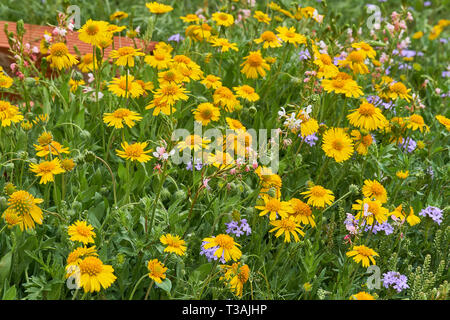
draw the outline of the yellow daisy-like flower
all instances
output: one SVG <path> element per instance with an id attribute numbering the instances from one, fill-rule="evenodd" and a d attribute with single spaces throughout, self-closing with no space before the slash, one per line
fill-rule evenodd
<path id="1" fill-rule="evenodd" d="M 241 86 L 233 87 L 233 88 L 238 96 L 238 97 L 243 98 L 251 102 L 254 102 L 259 100 L 260 96 L 256 93 L 254 88 L 248 85 L 243 85 Z"/>
<path id="2" fill-rule="evenodd" d="M 108 32 L 108 28 L 109 24 L 104 21 L 96 21 L 89 19 L 82 27 L 79 31 L 78 29 L 79 36 L 78 34 L 80 40 L 93 46 L 97 46 L 106 40 L 112 38 L 112 34 Z"/>
<path id="3" fill-rule="evenodd" d="M 211 75 L 207 75 L 202 81 L 199 82 L 206 86 L 206 88 L 211 89 L 216 89 L 222 86 L 221 78 L 210 74 Z"/>
<path id="4" fill-rule="evenodd" d="M 67 147 L 63 147 L 59 142 L 53 141 L 52 142 L 46 145 L 34 145 L 36 152 L 37 150 L 36 156 L 47 158 L 47 157 L 51 152 L 51 154 L 56 156 L 60 156 L 63 154 L 69 154 L 69 148 Z"/>
<path id="5" fill-rule="evenodd" d="M 167 246 L 164 250 L 164 252 L 172 252 L 180 256 L 184 255 L 186 250 L 185 241 L 183 240 L 178 236 L 173 236 L 170 234 L 165 234 L 167 235 L 162 235 L 160 238 L 161 243 Z"/>
<path id="6" fill-rule="evenodd" d="M 172 11 L 173 9 L 174 8 L 169 5 L 167 5 L 156 2 L 149 2 L 151 3 L 146 3 L 146 7 L 148 8 L 151 13 L 156 14 L 163 14 Z"/>
<path id="7" fill-rule="evenodd" d="M 260 50 L 256 51 L 251 51 L 249 55 L 244 58 L 245 60 L 241 65 L 241 72 L 246 75 L 247 78 L 255 79 L 258 78 L 258 75 L 265 78 L 266 72 L 265 70 L 270 70 L 270 66 L 261 55 Z"/>
<path id="8" fill-rule="evenodd" d="M 338 66 L 348 66 L 352 69 L 355 74 L 366 74 L 370 72 L 364 62 L 366 58 L 366 54 L 363 50 L 359 50 L 357 51 L 353 51 L 343 60 L 339 61 Z"/>
<path id="9" fill-rule="evenodd" d="M 120 108 L 115 111 L 111 113 L 104 113 L 103 120 L 108 126 L 114 126 L 116 129 L 120 129 L 124 127 L 123 123 L 124 124 L 131 128 L 135 125 L 135 121 L 140 121 L 142 118 L 139 113 L 130 110 L 125 108 Z"/>
<path id="10" fill-rule="evenodd" d="M 294 218 L 292 217 L 287 217 L 289 218 L 285 218 L 278 220 L 270 221 L 270 225 L 271 224 L 276 227 L 272 229 L 268 232 L 272 232 L 277 231 L 275 235 L 277 238 L 282 235 L 284 234 L 284 242 L 290 242 L 291 240 L 291 233 L 293 237 L 295 242 L 299 242 L 300 240 L 298 236 L 298 234 L 299 234 L 303 236 L 306 234 L 299 228 L 301 228 L 300 224 L 296 222 Z"/>
<path id="11" fill-rule="evenodd" d="M 357 130 L 352 130 L 351 133 L 352 138 L 355 144 L 355 148 L 359 155 L 365 155 L 369 152 L 368 151 L 369 146 L 373 143 L 373 139 L 371 135 L 369 134 L 362 136 L 360 132 Z"/>
<path id="12" fill-rule="evenodd" d="M 123 150 L 116 150 L 117 155 L 127 160 L 136 161 L 141 162 L 139 163 L 144 163 L 148 161 L 153 157 L 146 155 L 152 151 L 152 149 L 148 150 L 145 150 L 148 144 L 147 142 L 139 143 L 140 142 L 132 143 L 131 145 L 126 142 L 122 142 L 121 146 Z"/>
<path id="13" fill-rule="evenodd" d="M 341 128 L 331 128 L 326 131 L 323 136 L 323 141 L 322 148 L 327 156 L 334 158 L 336 162 L 342 162 L 349 159 L 353 153 L 354 149 L 352 140 L 345 131 Z"/>
<path id="14" fill-rule="evenodd" d="M 76 92 L 79 86 L 85 85 L 85 81 L 83 79 L 79 80 L 71 79 L 69 80 L 70 90 L 72 93 Z"/>
<path id="15" fill-rule="evenodd" d="M 276 28 L 277 33 L 278 32 L 277 36 L 285 42 L 294 44 L 295 48 L 299 44 L 306 44 L 306 38 L 304 35 L 297 33 L 295 28 L 293 27 L 288 28 L 283 26 L 280 26 Z"/>
<path id="16" fill-rule="evenodd" d="M 86 53 L 81 59 L 79 64 L 78 65 L 79 70 L 84 73 L 90 72 L 94 70 L 94 64 L 93 57 L 92 53 Z M 95 67 L 96 70 L 98 70 L 100 65 L 100 61 L 96 60 Z"/>
<path id="17" fill-rule="evenodd" d="M 376 51 L 368 44 L 364 42 L 360 42 L 358 43 L 353 43 L 352 46 L 353 48 L 360 49 L 365 55 L 367 57 L 371 59 L 375 59 L 376 55 Z"/>
<path id="18" fill-rule="evenodd" d="M 156 116 L 162 113 L 166 115 L 169 115 L 175 112 L 177 110 L 172 106 L 168 105 L 166 102 L 162 102 L 162 98 L 161 97 L 159 98 L 154 98 L 146 107 L 146 109 L 153 109 L 153 116 Z"/>
<path id="19" fill-rule="evenodd" d="M 382 224 L 387 221 L 389 213 L 389 209 L 382 207 L 382 202 L 378 200 L 373 200 L 369 198 L 365 198 L 362 200 L 357 200 L 355 204 L 352 205 L 352 209 L 358 212 L 355 217 L 357 219 L 361 219 L 365 221 L 368 225 L 372 225 L 375 220 L 380 224 Z"/>
<path id="20" fill-rule="evenodd" d="M 115 13 L 111 14 L 109 18 L 110 18 L 111 21 L 116 20 L 122 20 L 128 17 L 128 14 L 126 12 L 120 11 L 116 11 Z"/>
<path id="21" fill-rule="evenodd" d="M 381 110 L 365 100 L 359 107 L 360 108 L 349 111 L 355 111 L 347 116 L 351 124 L 361 129 L 364 129 L 370 131 L 379 129 L 384 128 L 387 124 L 387 120 L 381 112 Z"/>
<path id="22" fill-rule="evenodd" d="M 98 256 L 98 254 L 96 250 L 96 246 L 92 246 L 90 247 L 82 246 L 84 247 L 79 247 L 74 250 L 68 255 L 66 269 L 66 278 L 67 278 L 75 272 L 75 268 L 69 268 L 72 266 L 78 266 L 82 260 L 86 257 L 91 256 Z"/>
<path id="23" fill-rule="evenodd" d="M 8 76 L 3 74 L 0 71 L 0 88 L 9 88 L 11 87 L 13 83 L 13 79 Z"/>
<path id="24" fill-rule="evenodd" d="M 366 180 L 364 181 L 364 185 L 362 188 L 363 195 L 367 198 L 374 198 L 382 203 L 386 203 L 387 201 L 387 192 L 386 190 L 378 181 L 374 180 Z"/>
<path id="25" fill-rule="evenodd" d="M 204 126 L 208 125 L 211 121 L 218 121 L 220 117 L 220 110 L 219 108 L 214 106 L 213 104 L 206 102 L 207 103 L 202 103 L 198 105 L 196 109 L 192 111 L 194 115 L 195 120 L 202 123 L 203 127 Z"/>
<path id="26" fill-rule="evenodd" d="M 350 299 L 351 300 L 375 300 L 375 298 L 370 294 L 363 291 L 360 292 L 356 294 L 351 296 Z"/>
<path id="27" fill-rule="evenodd" d="M 177 84 L 182 83 L 184 79 L 184 75 L 177 69 L 171 68 L 170 70 L 158 72 L 158 81 L 160 85 L 164 85 L 170 83 L 175 83 Z"/>
<path id="28" fill-rule="evenodd" d="M 226 152 L 222 152 L 218 150 L 216 150 L 216 151 L 213 155 L 212 153 L 208 155 L 206 163 L 211 164 L 217 168 L 223 169 L 225 168 L 229 168 L 235 164 L 235 162 L 233 158 L 230 154 Z"/>
<path id="29" fill-rule="evenodd" d="M 316 185 L 309 188 L 308 191 L 303 192 L 300 194 L 304 194 L 307 199 L 307 204 L 321 208 L 326 206 L 324 205 L 331 205 L 335 198 L 332 191 L 325 188 L 319 185 Z"/>
<path id="30" fill-rule="evenodd" d="M 54 159 L 50 161 L 45 161 L 38 164 L 30 164 L 30 170 L 35 173 L 37 177 L 41 177 L 39 184 L 45 184 L 49 182 L 53 182 L 54 180 L 54 175 L 62 173 L 66 172 L 65 171 L 61 166 L 61 161 L 57 158 Z"/>
<path id="31" fill-rule="evenodd" d="M 136 49 L 132 47 L 128 46 L 124 46 L 126 47 L 122 47 L 117 50 L 112 50 L 109 55 L 110 58 L 115 59 L 116 59 L 115 64 L 119 66 L 125 66 L 134 67 L 134 58 L 138 56 L 144 56 L 146 55 L 142 52 L 141 51 L 140 53 L 141 49 Z"/>
<path id="32" fill-rule="evenodd" d="M 194 23 L 196 24 L 200 22 L 200 18 L 195 14 L 188 14 L 185 16 L 181 16 L 180 19 L 187 23 Z"/>
<path id="33" fill-rule="evenodd" d="M 225 38 L 219 38 L 215 37 L 210 39 L 209 41 L 213 47 L 221 47 L 221 52 L 228 52 L 231 48 L 231 50 L 238 51 L 238 48 L 236 43 L 231 43 Z"/>
<path id="34" fill-rule="evenodd" d="M 296 198 L 292 198 L 289 202 L 291 206 L 293 212 L 288 215 L 292 217 L 293 217 L 296 221 L 305 225 L 306 225 L 310 224 L 313 229 L 316 225 L 316 224 L 314 220 L 315 216 L 312 213 L 312 211 L 309 205 L 301 200 Z"/>
<path id="35" fill-rule="evenodd" d="M 238 297 L 242 297 L 243 289 L 244 284 L 248 281 L 250 273 L 250 268 L 245 264 L 240 267 L 240 263 L 234 263 L 230 266 L 226 265 L 220 265 L 221 269 L 225 272 L 224 276 L 218 280 L 225 280 L 227 281 L 231 291 Z"/>
<path id="36" fill-rule="evenodd" d="M 258 205 L 254 207 L 257 209 L 262 211 L 258 215 L 263 216 L 269 213 L 269 220 L 274 220 L 278 218 L 276 217 L 286 218 L 294 212 L 289 202 L 279 200 L 278 198 L 273 198 L 263 194 L 262 199 L 264 201 L 264 205 Z"/>
<path id="37" fill-rule="evenodd" d="M 186 36 L 194 40 L 194 41 L 198 41 L 209 40 L 211 36 L 211 33 L 212 27 L 205 23 L 204 23 L 200 25 L 192 25 L 186 28 L 185 32 Z"/>
<path id="38" fill-rule="evenodd" d="M 280 39 L 271 31 L 266 31 L 261 34 L 260 38 L 255 39 L 254 42 L 258 44 L 263 43 L 263 48 L 265 49 L 271 47 L 269 48 L 274 48 L 281 47 L 282 45 Z"/>
<path id="39" fill-rule="evenodd" d="M 49 49 L 50 53 L 47 59 L 50 63 L 51 68 L 57 68 L 58 70 L 70 68 L 72 66 L 78 63 L 78 60 L 73 55 L 69 53 L 67 46 L 64 43 L 60 42 L 59 43 L 55 43 L 51 45 Z"/>
<path id="40" fill-rule="evenodd" d="M 68 172 L 72 171 L 75 166 L 75 163 L 73 159 L 65 159 L 61 161 L 61 167 L 67 172 Z"/>
<path id="41" fill-rule="evenodd" d="M 337 76 L 339 72 L 339 70 L 333 63 L 333 61 L 330 56 L 326 53 L 321 53 L 317 52 L 315 56 L 314 64 L 315 64 L 320 67 L 317 74 L 318 78 L 326 77 L 324 78 L 333 78 Z"/>
<path id="42" fill-rule="evenodd" d="M 36 205 L 43 202 L 43 199 L 38 198 L 34 198 L 31 194 L 23 190 L 18 191 L 14 192 L 9 196 L 8 203 L 8 208 L 4 212 L 2 216 L 8 224 L 13 225 L 19 225 L 21 231 L 29 229 L 34 229 L 35 223 L 42 224 L 43 216 L 43 211 Z"/>
<path id="43" fill-rule="evenodd" d="M 246 129 L 239 120 L 226 117 L 226 121 L 230 128 L 231 129 L 237 131 L 246 131 Z"/>
<path id="44" fill-rule="evenodd" d="M 206 250 L 213 247 L 218 247 L 215 252 L 214 255 L 219 258 L 223 258 L 227 262 L 230 260 L 238 261 L 241 258 L 242 254 L 241 250 L 238 248 L 239 244 L 235 242 L 231 236 L 224 234 L 220 234 L 216 236 L 208 238 L 205 238 L 201 241 L 206 242 L 203 246 Z"/>
<path id="45" fill-rule="evenodd" d="M 394 99 L 400 98 L 406 100 L 408 103 L 412 97 L 409 93 L 412 89 L 407 89 L 405 85 L 401 82 L 397 82 L 390 85 L 389 86 L 389 90 L 388 94 L 387 94 L 389 98 Z"/>
<path id="46" fill-rule="evenodd" d="M 20 112 L 18 107 L 10 104 L 8 101 L 4 101 L 0 100 L 0 116 L 1 126 L 3 127 L 7 127 L 11 126 L 11 123 L 17 123 L 23 120 L 23 116 Z"/>
<path id="47" fill-rule="evenodd" d="M 224 86 L 221 86 L 215 90 L 213 96 L 213 100 L 215 105 L 218 105 L 224 108 L 225 108 L 226 111 L 230 112 L 234 111 L 235 107 L 239 105 L 239 102 L 236 97 L 230 89 Z"/>
<path id="48" fill-rule="evenodd" d="M 447 131 L 450 131 L 450 119 L 442 115 L 436 115 L 435 118 L 443 125 L 444 125 Z"/>
<path id="49" fill-rule="evenodd" d="M 114 274 L 114 268 L 110 265 L 104 265 L 101 260 L 94 256 L 88 256 L 82 260 L 79 264 L 80 276 L 80 284 L 84 291 L 85 292 L 97 292 L 101 290 L 101 288 L 106 289 L 112 285 L 117 278 Z"/>
<path id="50" fill-rule="evenodd" d="M 413 226 L 419 223 L 420 223 L 421 219 L 419 217 L 415 215 L 412 207 L 410 207 L 410 212 L 407 217 L 406 220 L 410 226 Z"/>
<path id="51" fill-rule="evenodd" d="M 144 59 L 144 62 L 151 66 L 151 67 L 156 68 L 159 70 L 168 68 L 170 64 L 173 60 L 171 54 L 165 50 L 158 49 L 153 51 L 153 55 L 146 55 Z"/>
<path id="52" fill-rule="evenodd" d="M 405 179 L 409 176 L 409 172 L 408 170 L 404 171 L 402 170 L 400 170 L 396 172 L 396 176 L 401 179 Z"/>
<path id="53" fill-rule="evenodd" d="M 78 241 L 84 244 L 85 245 L 89 243 L 95 243 L 94 238 L 96 235 L 94 231 L 93 233 L 94 228 L 85 221 L 81 221 L 77 220 L 76 222 L 68 227 L 68 235 L 70 236 L 70 240 L 73 241 Z"/>
<path id="54" fill-rule="evenodd" d="M 415 40 L 422 38 L 424 34 L 422 31 L 418 31 L 420 32 L 417 32 L 412 35 L 412 39 L 416 39 Z"/>
<path id="55" fill-rule="evenodd" d="M 203 149 L 206 149 L 211 140 L 205 139 L 198 135 L 193 134 L 195 135 L 191 135 L 187 136 L 183 141 L 178 142 L 177 147 L 180 151 L 182 151 L 187 148 L 196 152 Z"/>
<path id="56" fill-rule="evenodd" d="M 221 12 L 217 12 L 212 14 L 212 20 L 214 20 L 218 26 L 223 26 L 228 27 L 234 24 L 234 18 L 232 15 L 225 13 Z"/>
<path id="57" fill-rule="evenodd" d="M 167 267 L 157 259 L 152 259 L 154 260 L 149 260 L 147 266 L 149 272 L 148 274 L 149 278 L 153 279 L 155 282 L 159 283 L 163 282 L 161 281 L 166 278 L 166 275 Z"/>
<path id="58" fill-rule="evenodd" d="M 108 90 L 115 94 L 116 96 L 120 97 L 124 97 L 128 98 L 131 94 L 131 97 L 136 98 L 144 94 L 144 90 L 138 82 L 134 80 L 134 76 L 128 74 L 128 80 L 126 76 L 120 76 L 120 78 L 113 78 L 108 86 Z"/>
<path id="59" fill-rule="evenodd" d="M 186 93 L 189 93 L 185 88 L 178 84 L 174 83 L 165 83 L 160 86 L 154 93 L 154 98 L 161 98 L 160 102 L 162 103 L 166 103 L 167 105 L 172 106 L 179 100 L 188 100 L 189 98 Z"/>
<path id="60" fill-rule="evenodd" d="M 332 79 L 324 79 L 321 84 L 325 91 L 330 92 L 334 92 L 338 94 L 345 94 L 346 97 L 350 97 L 357 98 L 363 95 L 361 88 L 353 79 L 344 79 L 339 77 Z"/>
<path id="61" fill-rule="evenodd" d="M 253 17 L 258 21 L 263 23 L 268 24 L 270 23 L 271 19 L 267 14 L 261 11 L 257 10 L 254 14 Z"/>
<path id="62" fill-rule="evenodd" d="M 375 251 L 363 245 L 360 246 L 353 246 L 352 250 L 347 252 L 346 255 L 349 257 L 353 257 L 353 260 L 357 263 L 362 262 L 362 266 L 365 267 L 369 267 L 371 261 L 373 265 L 377 265 L 374 259 L 375 256 L 380 256 Z"/>
<path id="63" fill-rule="evenodd" d="M 429 132 L 429 128 L 425 123 L 423 117 L 417 114 L 414 114 L 407 118 L 407 128 L 411 128 L 414 131 L 418 129 L 421 131 L 422 133 L 425 127 L 425 131 Z"/>

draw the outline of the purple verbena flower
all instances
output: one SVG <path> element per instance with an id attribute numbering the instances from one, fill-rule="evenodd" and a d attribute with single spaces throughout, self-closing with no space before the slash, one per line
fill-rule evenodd
<path id="1" fill-rule="evenodd" d="M 409 289 L 409 285 L 407 284 L 407 280 L 408 280 L 406 276 L 394 271 L 390 271 L 388 272 L 383 274 L 383 284 L 385 288 L 389 288 L 391 285 L 398 293 L 405 289 Z"/>
<path id="2" fill-rule="evenodd" d="M 443 210 L 442 210 L 439 208 L 433 206 L 429 206 L 425 209 L 421 210 L 421 212 L 419 212 L 419 215 L 426 217 L 427 216 L 440 225 L 442 221 L 443 215 Z"/>

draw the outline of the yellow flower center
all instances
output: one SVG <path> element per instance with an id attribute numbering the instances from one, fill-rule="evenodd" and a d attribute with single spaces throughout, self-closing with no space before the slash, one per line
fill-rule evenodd
<path id="1" fill-rule="evenodd" d="M 343 142 L 339 139 L 332 141 L 332 147 L 336 150 L 341 151 L 344 147 L 344 146 Z"/>
<path id="2" fill-rule="evenodd" d="M 294 209 L 296 214 L 306 216 L 310 216 L 312 213 L 311 209 L 307 204 L 302 201 L 296 201 L 294 204 Z"/>
<path id="3" fill-rule="evenodd" d="M 227 21 L 228 19 L 228 15 L 224 13 L 222 13 L 218 15 L 218 19 L 223 21 Z"/>
<path id="4" fill-rule="evenodd" d="M 96 35 L 99 31 L 99 27 L 97 25 L 93 24 L 92 24 L 87 27 L 86 31 L 88 35 L 92 36 Z"/>
<path id="5" fill-rule="evenodd" d="M 367 103 L 363 103 L 358 109 L 359 114 L 363 115 L 364 116 L 371 116 L 375 114 L 376 110 L 375 106 L 373 104 Z"/>
<path id="6" fill-rule="evenodd" d="M 232 237 L 228 235 L 223 234 L 219 234 L 221 235 L 216 236 L 215 241 L 219 247 L 221 247 L 227 249 L 232 249 L 234 246 L 234 241 Z"/>
<path id="7" fill-rule="evenodd" d="M 128 79 L 128 89 L 127 86 L 127 82 L 126 78 L 122 79 L 121 79 L 119 83 L 119 87 L 123 90 L 129 91 L 127 92 L 129 93 L 132 89 L 132 83 L 130 79 Z"/>
<path id="8" fill-rule="evenodd" d="M 206 108 L 202 110 L 201 111 L 201 117 L 204 119 L 208 119 L 212 118 L 212 116 L 213 114 L 211 109 L 207 108 Z"/>
<path id="9" fill-rule="evenodd" d="M 359 63 L 363 62 L 365 57 L 364 53 L 361 51 L 354 51 L 350 53 L 347 59 L 350 61 L 354 62 Z"/>
<path id="10" fill-rule="evenodd" d="M 312 196 L 317 197 L 324 197 L 326 194 L 326 189 L 321 186 L 313 186 L 310 191 Z"/>
<path id="11" fill-rule="evenodd" d="M 321 54 L 320 57 L 321 62 L 326 65 L 331 65 L 332 61 L 329 55 L 327 54 Z"/>
<path id="12" fill-rule="evenodd" d="M 253 67 L 258 67 L 262 65 L 263 61 L 263 59 L 260 54 L 254 53 L 252 54 L 250 54 L 247 61 L 248 64 Z"/>
<path id="13" fill-rule="evenodd" d="M 246 265 L 245 265 L 241 267 L 240 270 L 239 274 L 237 276 L 240 282 L 243 283 L 247 282 L 247 279 L 248 281 L 250 271 L 248 266 Z"/>
<path id="14" fill-rule="evenodd" d="M 383 194 L 384 192 L 384 188 L 379 184 L 373 184 L 371 187 L 371 191 L 375 196 L 379 196 Z"/>
<path id="15" fill-rule="evenodd" d="M 61 43 L 56 43 L 51 46 L 50 50 L 50 54 L 53 56 L 61 57 L 66 55 L 68 54 L 68 50 L 65 44 L 60 42 Z"/>
<path id="16" fill-rule="evenodd" d="M 399 82 L 396 83 L 390 86 L 390 90 L 395 93 L 400 94 L 406 94 L 407 92 L 406 86 Z"/>
<path id="17" fill-rule="evenodd" d="M 117 110 L 113 113 L 113 116 L 116 118 L 122 119 L 128 117 L 130 114 L 130 110 L 122 108 L 121 108 Z"/>
<path id="18" fill-rule="evenodd" d="M 424 125 L 424 121 L 422 117 L 419 115 L 415 115 L 415 114 L 410 116 L 410 121 L 416 124 L 420 125 Z"/>
<path id="19" fill-rule="evenodd" d="M 121 56 L 133 55 L 135 53 L 135 49 L 131 47 L 123 47 L 118 49 L 118 54 Z"/>
<path id="20" fill-rule="evenodd" d="M 367 135 L 363 137 L 362 140 L 363 145 L 366 146 L 366 147 L 371 145 L 373 141 L 373 139 L 371 135 Z"/>
<path id="21" fill-rule="evenodd" d="M 277 199 L 271 199 L 267 202 L 266 206 L 266 210 L 270 211 L 271 212 L 278 212 L 281 208 L 281 204 L 279 200 Z"/>
<path id="22" fill-rule="evenodd" d="M 79 267 L 82 274 L 87 274 L 90 276 L 95 276 L 100 273 L 101 273 L 103 268 L 103 264 L 101 260 L 95 257 L 86 257 L 85 259 L 80 262 Z"/>
<path id="23" fill-rule="evenodd" d="M 295 38 L 296 34 L 295 32 L 290 31 L 286 31 L 285 34 L 286 37 L 289 38 Z"/>
<path id="24" fill-rule="evenodd" d="M 372 251 L 371 249 L 364 246 L 360 247 L 357 250 L 360 255 L 367 256 L 372 256 Z"/>
<path id="25" fill-rule="evenodd" d="M 271 31 L 267 31 L 265 32 L 261 35 L 261 39 L 264 41 L 273 42 L 271 41 L 276 41 L 277 39 L 276 35 L 272 32 Z"/>
<path id="26" fill-rule="evenodd" d="M 178 88 L 175 86 L 169 86 L 162 88 L 162 91 L 163 95 L 168 96 L 172 96 L 177 94 L 178 92 Z"/>
<path id="27" fill-rule="evenodd" d="M 34 203 L 33 198 L 28 192 L 24 191 L 17 191 L 11 195 L 11 197 L 9 200 L 10 207 L 11 209 L 14 213 L 24 215 L 29 213 L 33 207 Z"/>
<path id="28" fill-rule="evenodd" d="M 126 150 L 126 154 L 130 157 L 134 157 L 137 158 L 141 156 L 143 152 L 143 151 L 140 145 L 136 144 L 131 144 L 133 145 L 129 145 Z"/>
<path id="29" fill-rule="evenodd" d="M 286 231 L 294 231 L 296 227 L 296 225 L 294 221 L 290 219 L 282 219 L 280 224 L 280 228 Z"/>
<path id="30" fill-rule="evenodd" d="M 38 139 L 38 143 L 42 146 L 43 146 L 47 145 L 51 143 L 53 139 L 52 134 L 47 132 L 45 132 L 41 134 L 41 135 Z"/>
<path id="31" fill-rule="evenodd" d="M 345 85 L 345 81 L 344 81 L 341 79 L 334 79 L 332 83 L 333 87 L 338 88 L 343 88 Z"/>
<path id="32" fill-rule="evenodd" d="M 87 226 L 83 225 L 78 225 L 76 228 L 77 233 L 85 237 L 87 237 L 91 235 L 91 231 Z"/>

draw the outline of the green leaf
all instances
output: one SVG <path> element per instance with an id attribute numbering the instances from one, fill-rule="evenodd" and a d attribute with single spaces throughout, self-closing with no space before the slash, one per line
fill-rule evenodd
<path id="1" fill-rule="evenodd" d="M 9 274 L 11 266 L 12 254 L 12 252 L 11 251 L 4 255 L 0 261 L 0 283 L 4 283 L 4 281 L 7 277 Z"/>
<path id="2" fill-rule="evenodd" d="M 15 285 L 9 288 L 9 289 L 5 291 L 3 295 L 2 300 L 14 300 L 16 299 L 16 295 L 17 291 L 15 287 Z"/>
<path id="3" fill-rule="evenodd" d="M 169 279 L 165 279 L 160 283 L 156 283 L 155 281 L 156 286 L 167 292 L 170 296 L 171 287 L 172 289 L 172 284 L 170 280 Z"/>

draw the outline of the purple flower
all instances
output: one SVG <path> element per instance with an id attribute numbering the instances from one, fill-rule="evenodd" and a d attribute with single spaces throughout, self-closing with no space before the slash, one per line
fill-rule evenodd
<path id="1" fill-rule="evenodd" d="M 429 176 L 430 174 L 430 176 L 433 180 L 434 176 L 434 172 L 432 166 L 429 166 L 426 171 Z"/>
<path id="2" fill-rule="evenodd" d="M 182 36 L 178 33 L 176 34 L 175 34 L 169 37 L 168 40 L 168 41 L 172 41 L 179 42 L 184 40 L 184 37 Z"/>
<path id="3" fill-rule="evenodd" d="M 407 279 L 408 280 L 406 276 L 394 271 L 390 271 L 388 272 L 383 274 L 383 284 L 385 288 L 389 288 L 389 286 L 392 286 L 398 293 L 405 289 L 408 289 L 409 287 L 407 283 Z"/>
<path id="4" fill-rule="evenodd" d="M 447 78 L 450 77 L 450 71 L 442 71 L 442 76 L 443 78 Z"/>
<path id="5" fill-rule="evenodd" d="M 197 159 L 197 162 L 195 166 L 196 170 L 199 171 L 202 169 L 203 165 L 200 159 Z"/>
<path id="6" fill-rule="evenodd" d="M 300 51 L 298 55 L 299 55 L 300 62 L 301 61 L 306 60 L 311 58 L 311 56 L 308 50 L 309 49 L 305 49 L 305 50 Z"/>
<path id="7" fill-rule="evenodd" d="M 239 237 L 245 233 L 243 232 L 245 232 L 247 236 L 251 234 L 251 229 L 246 219 L 242 219 L 238 222 L 233 220 L 230 222 L 225 224 L 227 227 L 226 233 L 228 234 L 232 233 L 238 237 Z"/>
<path id="8" fill-rule="evenodd" d="M 412 68 L 412 66 L 406 63 L 400 63 L 399 66 L 399 70 L 404 70 L 402 69 L 411 70 Z"/>
<path id="9" fill-rule="evenodd" d="M 192 161 L 189 161 L 186 166 L 186 170 L 192 171 L 193 170 Z"/>
<path id="10" fill-rule="evenodd" d="M 202 243 L 200 255 L 205 255 L 205 256 L 208 260 L 208 262 L 211 262 L 212 260 L 216 260 L 220 259 L 215 255 L 215 253 L 219 248 L 218 246 L 212 247 L 208 249 L 205 249 L 204 247 L 208 242 L 203 241 Z M 219 261 L 222 263 L 226 263 L 225 259 L 224 258 L 224 254 L 223 252 L 222 256 Z"/>
<path id="11" fill-rule="evenodd" d="M 448 43 L 448 40 L 444 38 L 441 38 L 439 39 L 440 43 L 444 44 Z"/>
<path id="12" fill-rule="evenodd" d="M 313 134 L 309 135 L 304 138 L 303 138 L 306 143 L 310 146 L 311 146 L 311 147 L 315 145 L 317 140 L 318 140 L 318 138 L 314 132 Z"/>
<path id="13" fill-rule="evenodd" d="M 400 144 L 400 147 L 404 149 L 405 150 L 410 153 L 414 151 L 416 148 L 417 144 L 413 139 L 409 137 L 404 142 Z"/>
<path id="14" fill-rule="evenodd" d="M 422 4 L 426 7 L 431 6 L 432 2 L 431 4 L 431 1 L 426 1 Z"/>
<path id="15" fill-rule="evenodd" d="M 389 223 L 385 222 L 383 224 L 379 224 L 377 221 L 372 228 L 372 225 L 368 225 L 365 227 L 365 231 L 367 232 L 372 230 L 372 231 L 375 235 L 377 232 L 384 231 L 386 235 L 389 235 L 393 233 L 394 229 Z"/>
<path id="16" fill-rule="evenodd" d="M 420 215 L 425 217 L 427 216 L 440 225 L 442 221 L 443 215 L 443 210 L 433 206 L 428 206 L 427 208 L 422 210 L 419 214 Z"/>

